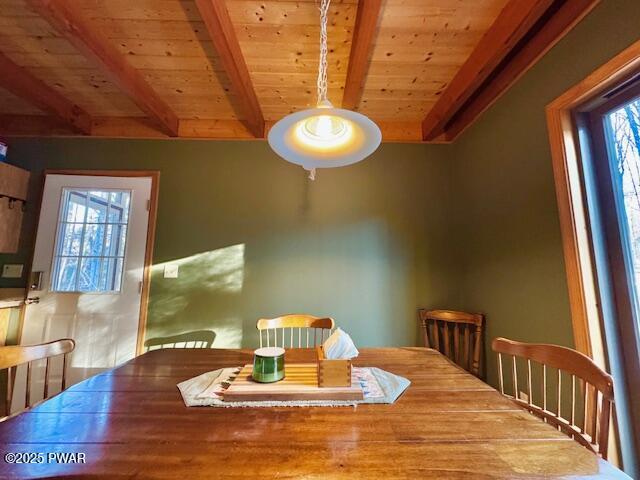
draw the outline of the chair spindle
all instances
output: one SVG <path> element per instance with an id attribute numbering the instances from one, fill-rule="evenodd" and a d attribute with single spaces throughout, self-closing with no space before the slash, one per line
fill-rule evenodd
<path id="1" fill-rule="evenodd" d="M 30 406 L 30 398 L 31 370 L 31 362 L 27 362 L 26 365 L 27 369 L 26 378 L 25 399 L 25 408 L 29 408 Z"/>
<path id="2" fill-rule="evenodd" d="M 500 393 L 504 395 L 504 380 L 503 375 L 502 360 L 502 356 L 499 352 L 498 355 L 498 360 L 497 358 L 498 364 L 498 373 L 499 385 Z"/>
<path id="3" fill-rule="evenodd" d="M 543 384 L 542 388 L 543 396 L 543 410 L 547 412 L 547 369 L 546 364 L 543 364 Z"/>
<path id="4" fill-rule="evenodd" d="M 517 368 L 516 356 L 514 354 L 512 357 L 512 366 L 513 386 L 514 398 L 518 399 L 519 397 L 518 381 Z"/>
<path id="5" fill-rule="evenodd" d="M 561 371 L 559 368 L 557 371 L 557 408 L 556 410 L 558 419 L 559 418 L 561 418 Z"/>
<path id="6" fill-rule="evenodd" d="M 583 409 L 584 407 L 583 415 L 583 422 L 582 433 L 588 434 L 588 412 L 589 404 L 588 397 L 589 397 L 588 393 L 589 385 L 585 381 L 584 385 L 583 402 Z"/>
<path id="7" fill-rule="evenodd" d="M 530 406 L 531 405 L 533 400 L 532 397 L 532 375 L 531 362 L 528 358 L 527 361 L 527 393 L 528 397 L 527 402 Z"/>
<path id="8" fill-rule="evenodd" d="M 594 386 L 592 389 L 592 398 L 591 402 L 592 406 L 591 408 L 592 410 L 590 417 L 591 423 L 591 431 L 592 443 L 596 444 L 597 440 L 597 432 L 598 410 L 598 391 Z"/>
<path id="9" fill-rule="evenodd" d="M 571 410 L 570 423 L 573 424 L 575 423 L 575 386 L 576 382 L 575 379 L 575 375 L 571 375 Z"/>
<path id="10" fill-rule="evenodd" d="M 10 414 L 13 390 L 12 367 L 7 368 L 7 388 L 6 395 L 5 412 L 5 416 L 9 416 Z"/>
<path id="11" fill-rule="evenodd" d="M 49 374 L 50 364 L 50 360 L 51 359 L 47 358 L 46 361 L 44 377 L 44 398 L 48 398 L 48 385 Z"/>

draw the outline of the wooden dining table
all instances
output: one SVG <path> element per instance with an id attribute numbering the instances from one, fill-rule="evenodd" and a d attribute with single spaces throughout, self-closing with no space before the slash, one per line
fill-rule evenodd
<path id="1" fill-rule="evenodd" d="M 626 475 L 542 421 L 514 405 L 487 384 L 454 365 L 440 353 L 427 348 L 363 348 L 355 365 L 378 367 L 410 379 L 412 384 L 393 405 L 361 404 L 356 407 L 311 407 L 239 408 L 186 407 L 175 384 L 211 370 L 252 363 L 251 350 L 204 349 L 167 349 L 148 352 L 113 370 L 91 377 L 32 409 L 0 424 L 0 472 L 2 478 L 53 478 L 57 476 L 127 478 L 192 479 L 196 478 L 373 479 L 381 478 L 462 479 L 541 478 L 630 479 Z M 6 454 L 26 453 L 43 454 L 44 458 L 65 459 L 54 454 L 76 454 L 71 463 L 55 462 L 23 464 L 7 463 Z M 308 362 L 314 360 L 312 349 L 292 350 L 286 352 L 286 362 Z"/>

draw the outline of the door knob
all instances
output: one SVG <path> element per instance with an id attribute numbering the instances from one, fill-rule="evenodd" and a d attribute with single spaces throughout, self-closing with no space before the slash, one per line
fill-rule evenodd
<path id="1" fill-rule="evenodd" d="M 30 297 L 26 299 L 25 302 L 26 305 L 37 304 L 39 303 L 40 299 L 39 297 Z"/>

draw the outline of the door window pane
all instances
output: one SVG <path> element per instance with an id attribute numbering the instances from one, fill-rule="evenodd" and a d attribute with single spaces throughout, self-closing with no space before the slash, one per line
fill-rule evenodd
<path id="1" fill-rule="evenodd" d="M 83 228 L 83 224 L 79 223 L 67 223 L 60 226 L 63 229 L 61 237 L 61 254 L 68 256 L 78 256 L 80 251 L 80 247 L 82 240 Z"/>
<path id="2" fill-rule="evenodd" d="M 56 277 L 59 291 L 71 291 L 75 290 L 77 269 L 78 265 L 78 258 L 63 257 L 58 260 L 58 273 Z"/>
<path id="3" fill-rule="evenodd" d="M 119 291 L 121 287 L 125 251 L 131 192 L 126 190 L 96 190 L 64 188 L 63 192 L 56 238 L 57 239 L 52 269 L 52 291 L 67 292 L 110 292 Z"/>

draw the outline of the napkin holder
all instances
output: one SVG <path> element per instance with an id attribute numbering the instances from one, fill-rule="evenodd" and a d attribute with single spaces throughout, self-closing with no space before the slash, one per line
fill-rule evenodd
<path id="1" fill-rule="evenodd" d="M 316 346 L 317 360 L 317 365 L 318 387 L 351 387 L 351 380 L 352 364 L 350 359 L 327 359 L 324 354 L 323 346 Z"/>

